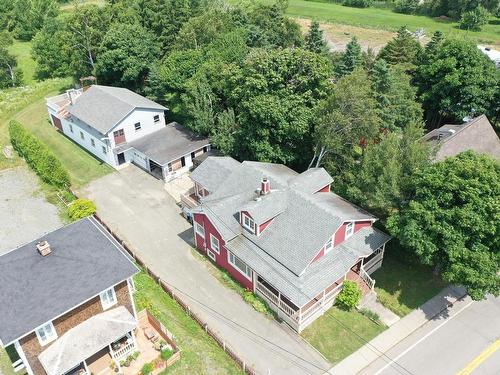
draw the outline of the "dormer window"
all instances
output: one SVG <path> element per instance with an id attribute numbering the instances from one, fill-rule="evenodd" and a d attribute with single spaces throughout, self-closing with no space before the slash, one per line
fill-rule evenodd
<path id="1" fill-rule="evenodd" d="M 255 223 L 253 219 L 247 215 L 242 213 L 242 225 L 251 232 L 254 233 L 255 233 Z"/>
<path id="2" fill-rule="evenodd" d="M 327 243 L 326 242 L 324 254 L 326 254 L 332 250 L 333 246 L 333 241 L 331 237 Z"/>
<path id="3" fill-rule="evenodd" d="M 348 222 L 346 226 L 345 237 L 345 239 L 349 238 L 354 232 L 354 222 Z"/>

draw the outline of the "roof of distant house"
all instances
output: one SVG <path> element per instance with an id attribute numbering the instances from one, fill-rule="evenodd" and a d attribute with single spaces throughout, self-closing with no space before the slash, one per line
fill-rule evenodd
<path id="1" fill-rule="evenodd" d="M 86 218 L 56 230 L 5 254 L 0 257 L 0 302 L 0 341 L 5 345 L 31 332 L 41 325 L 58 317 L 107 289 L 133 276 L 138 270 L 130 258 L 112 236 L 93 218 Z M 48 241 L 53 252 L 44 257 L 37 251 L 36 245 L 41 240 Z"/>
<path id="2" fill-rule="evenodd" d="M 496 159 L 500 159 L 500 140 L 492 126 L 484 114 L 461 125 L 445 125 L 424 135 L 423 139 L 431 143 L 437 148 L 436 152 L 435 161 L 441 161 L 448 157 L 454 156 L 464 151 L 471 150 L 480 153 L 487 154 Z"/>
<path id="3" fill-rule="evenodd" d="M 229 173 L 240 165 L 240 163 L 231 157 L 220 157 L 208 156 L 193 172 L 191 176 L 192 180 L 200 184 L 210 192 L 212 192 L 216 190 Z M 210 160 L 210 162 L 206 162 L 206 160 Z"/>
<path id="4" fill-rule="evenodd" d="M 106 134 L 116 125 L 135 109 L 150 109 L 162 111 L 167 109 L 167 108 L 153 101 L 131 91 L 125 88 L 97 85 L 93 85 L 74 99 L 73 104 L 68 104 L 65 109 L 72 115 L 84 122 L 104 135 Z"/>

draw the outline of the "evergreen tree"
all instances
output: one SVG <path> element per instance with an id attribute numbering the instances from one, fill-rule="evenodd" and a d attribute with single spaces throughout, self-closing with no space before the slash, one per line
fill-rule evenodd
<path id="1" fill-rule="evenodd" d="M 349 74 L 355 70 L 355 69 L 363 64 L 363 56 L 360 45 L 358 42 L 356 37 L 353 37 L 346 47 L 346 50 L 343 55 L 341 59 L 340 63 L 337 67 L 337 75 L 339 78 Z"/>
<path id="2" fill-rule="evenodd" d="M 378 56 L 378 57 L 383 59 L 390 65 L 402 64 L 407 70 L 413 70 L 416 59 L 421 51 L 421 47 L 419 43 L 407 29 L 406 26 L 402 26 L 398 31 L 396 37 L 390 41 L 383 47 Z"/>
<path id="3" fill-rule="evenodd" d="M 425 53 L 432 53 L 436 51 L 442 43 L 444 39 L 444 35 L 441 31 L 437 30 L 433 34 L 430 41 L 428 43 L 425 48 Z"/>
<path id="4" fill-rule="evenodd" d="M 325 39 L 324 41 L 323 32 L 320 28 L 319 22 L 314 20 L 311 24 L 308 33 L 305 38 L 305 47 L 310 51 L 317 53 L 322 53 L 327 51 L 327 45 Z"/>

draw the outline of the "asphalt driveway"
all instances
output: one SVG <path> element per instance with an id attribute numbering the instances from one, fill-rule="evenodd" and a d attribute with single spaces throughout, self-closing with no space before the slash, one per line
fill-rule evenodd
<path id="1" fill-rule="evenodd" d="M 287 328 L 259 313 L 246 303 L 233 291 L 225 287 L 210 273 L 205 264 L 194 256 L 192 248 L 192 228 L 180 215 L 180 209 L 163 188 L 163 183 L 134 166 L 131 166 L 94 181 L 79 193 L 96 202 L 99 216 L 132 246 L 146 263 L 164 280 L 182 292 L 185 301 L 214 329 L 232 346 L 247 363 L 252 365 L 262 374 L 315 374 L 324 373 L 330 365 L 312 348 L 297 335 Z"/>

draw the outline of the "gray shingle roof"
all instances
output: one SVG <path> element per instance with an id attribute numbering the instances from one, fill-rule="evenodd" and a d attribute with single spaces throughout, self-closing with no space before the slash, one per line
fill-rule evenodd
<path id="1" fill-rule="evenodd" d="M 104 135 L 136 108 L 154 109 L 162 111 L 168 109 L 163 106 L 155 102 L 124 88 L 97 85 L 93 85 L 79 96 L 74 102 L 66 107 L 67 111 Z"/>
<path id="2" fill-rule="evenodd" d="M 333 182 L 332 177 L 328 174 L 324 168 L 311 168 L 302 173 L 296 177 L 290 182 L 290 186 L 307 193 L 314 193 Z"/>
<path id="3" fill-rule="evenodd" d="M 116 241 L 106 232 L 94 218 L 86 218 L 44 235 L 39 239 L 48 240 L 53 252 L 45 258 L 36 251 L 36 240 L 0 256 L 0 335 L 0 339 L 4 345 L 32 331 L 37 327 L 72 309 L 87 300 L 97 295 L 104 290 L 125 280 L 134 275 L 138 270 Z"/>
<path id="4" fill-rule="evenodd" d="M 59 338 L 40 354 L 38 358 L 48 375 L 56 375 L 63 374 L 70 370 L 103 348 L 122 337 L 137 326 L 137 322 L 128 310 L 123 306 L 118 307 L 93 316 L 87 320 L 72 328 Z"/>
<path id="5" fill-rule="evenodd" d="M 160 165 L 164 165 L 183 156 L 210 144 L 209 138 L 195 134 L 183 126 L 175 122 L 168 124 L 164 127 L 154 132 L 144 136 L 136 140 L 120 146 L 119 150 L 124 150 L 130 148 L 135 148 Z"/>
<path id="6" fill-rule="evenodd" d="M 218 228 L 223 231 L 222 235 L 227 241 L 241 234 L 249 239 L 291 272 L 298 276 L 302 274 L 312 260 L 345 220 L 376 220 L 372 215 L 332 193 L 311 193 L 325 186 L 331 179 L 325 178 L 325 173 L 318 170 L 308 172 L 301 178 L 295 172 L 284 166 L 267 163 L 244 162 L 234 168 L 230 174 L 219 183 L 220 187 L 203 199 L 197 212 L 205 212 Z M 262 223 L 274 217 L 273 221 L 259 236 L 249 233 L 240 226 L 238 213 L 243 210 L 248 211 L 258 224 Z M 269 179 L 272 193 L 260 197 L 256 191 L 260 188 L 261 180 L 264 176 Z M 214 165 L 205 168 L 217 168 L 213 157 L 203 162 L 199 169 L 205 163 Z M 298 181 L 304 181 L 308 188 L 298 189 Z M 321 181 L 317 184 L 307 181 L 316 176 Z M 255 201 L 256 196 L 261 200 Z"/>
<path id="7" fill-rule="evenodd" d="M 197 182 L 207 189 L 210 193 L 216 190 L 227 176 L 231 172 L 241 164 L 231 157 L 220 157 L 210 156 L 205 160 L 210 160 L 210 162 L 203 162 L 192 172 L 191 177 L 193 181 Z"/>
<path id="8" fill-rule="evenodd" d="M 464 124 L 460 125 L 445 125 L 438 129 L 435 129 L 423 136 L 423 140 L 427 141 L 437 147 L 437 151 L 435 157 L 435 161 L 440 161 L 448 157 L 454 156 L 464 151 L 471 150 L 480 153 L 487 154 L 496 159 L 500 159 L 500 140 L 489 121 L 484 114 Z M 441 132 L 445 134 L 440 140 L 438 136 Z"/>

